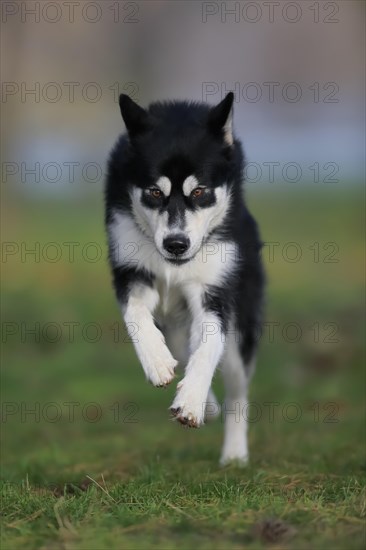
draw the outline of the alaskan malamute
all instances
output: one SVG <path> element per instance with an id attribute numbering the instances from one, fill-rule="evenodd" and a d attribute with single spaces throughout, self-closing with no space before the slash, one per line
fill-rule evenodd
<path id="1" fill-rule="evenodd" d="M 122 93 L 119 104 L 128 133 L 121 136 L 111 154 L 106 185 L 106 222 L 115 290 L 122 313 L 147 379 L 156 387 L 163 387 L 173 382 L 178 361 L 185 369 L 170 410 L 176 420 L 189 427 L 199 427 L 208 419 L 219 415 L 220 408 L 210 388 L 215 371 L 220 363 L 225 385 L 226 397 L 220 411 L 226 428 L 220 463 L 236 461 L 244 463 L 248 460 L 246 412 L 248 383 L 254 368 L 258 331 L 261 321 L 264 280 L 260 254 L 261 244 L 255 221 L 244 204 L 243 189 L 244 158 L 240 142 L 233 136 L 232 121 L 233 93 L 230 93 L 215 107 L 201 103 L 178 101 L 153 103 L 145 110 Z"/>

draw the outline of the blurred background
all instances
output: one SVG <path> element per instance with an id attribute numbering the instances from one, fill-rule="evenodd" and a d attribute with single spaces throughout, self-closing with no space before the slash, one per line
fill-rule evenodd
<path id="1" fill-rule="evenodd" d="M 315 2 L 194 2 L 149 0 L 133 2 L 2 2 L 2 224 L 3 460 L 5 477 L 12 480 L 26 474 L 33 479 L 51 479 L 80 472 L 122 471 L 126 464 L 144 462 L 144 452 L 169 453 L 172 440 L 180 452 L 217 463 L 221 436 L 221 422 L 197 432 L 180 432 L 167 418 L 174 387 L 162 393 L 148 386 L 125 333 L 111 287 L 103 222 L 103 185 L 107 156 L 118 135 L 125 130 L 118 109 L 118 93 L 128 93 L 143 106 L 151 101 L 177 98 L 218 103 L 229 89 L 235 92 L 235 132 L 243 141 L 248 162 L 246 193 L 248 204 L 261 227 L 268 280 L 266 322 L 261 335 L 260 357 L 250 396 L 264 412 L 250 430 L 254 464 L 275 461 L 284 448 L 289 460 L 300 461 L 307 455 L 321 468 L 360 468 L 363 436 L 363 410 L 364 144 L 364 3 L 359 1 Z M 274 423 L 269 422 L 264 402 L 279 402 Z M 298 410 L 302 411 L 295 425 L 290 420 Z M 214 381 L 221 399 L 220 375 Z M 286 410 L 288 403 L 297 403 L 297 408 Z"/>

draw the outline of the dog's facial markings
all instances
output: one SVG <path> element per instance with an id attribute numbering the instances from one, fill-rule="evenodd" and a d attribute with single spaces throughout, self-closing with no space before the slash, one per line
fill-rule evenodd
<path id="1" fill-rule="evenodd" d="M 207 187 L 200 186 L 195 188 L 191 193 L 189 199 L 191 210 L 198 210 L 203 209 L 214 206 L 217 202 L 216 189 Z"/>
<path id="2" fill-rule="evenodd" d="M 171 194 L 172 184 L 169 178 L 165 176 L 161 176 L 157 181 L 155 186 L 161 190 L 165 197 L 167 197 Z"/>
<path id="3" fill-rule="evenodd" d="M 197 178 L 193 175 L 186 178 L 182 185 L 174 187 L 169 179 L 163 176 L 158 179 L 159 187 L 155 186 L 144 190 L 134 189 L 131 195 L 135 218 L 142 229 L 155 243 L 157 250 L 168 262 L 183 263 L 193 259 L 200 249 L 204 241 L 206 235 L 210 233 L 214 228 L 223 222 L 230 205 L 230 193 L 226 184 L 214 188 L 204 187 L 200 185 Z M 169 253 L 162 243 L 177 233 L 183 235 L 190 244 L 186 251 L 178 253 Z M 170 195 L 166 196 L 161 189 L 168 191 L 170 186 Z"/>
<path id="4" fill-rule="evenodd" d="M 189 197 L 194 189 L 199 187 L 199 183 L 197 179 L 194 175 L 189 175 L 184 181 L 182 186 L 184 195 L 187 197 Z"/>
<path id="5" fill-rule="evenodd" d="M 167 199 L 170 195 L 172 187 L 171 181 L 167 177 L 163 176 L 158 179 L 154 185 L 145 189 L 142 196 L 142 200 L 143 204 L 149 208 L 161 208 L 166 205 Z"/>
<path id="6" fill-rule="evenodd" d="M 189 175 L 184 181 L 182 187 L 184 196 L 186 197 L 189 208 L 194 210 L 198 208 L 203 208 L 211 206 L 216 202 L 216 196 L 214 190 L 210 188 L 199 183 L 198 179 L 193 175 Z"/>
<path id="7" fill-rule="evenodd" d="M 170 197 L 169 204 L 167 205 L 168 219 L 168 223 L 170 228 L 175 228 L 184 229 L 185 223 L 185 212 L 186 206 L 179 193 L 175 193 Z"/>

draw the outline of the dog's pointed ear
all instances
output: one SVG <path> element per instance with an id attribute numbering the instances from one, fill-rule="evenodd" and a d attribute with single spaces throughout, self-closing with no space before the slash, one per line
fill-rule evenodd
<path id="1" fill-rule="evenodd" d="M 233 106 L 234 96 L 233 92 L 229 92 L 223 100 L 217 105 L 210 110 L 208 120 L 209 129 L 215 134 L 219 134 L 223 132 L 225 141 L 230 147 L 233 143 L 233 128 L 232 130 Z"/>
<path id="2" fill-rule="evenodd" d="M 122 117 L 129 135 L 133 137 L 147 130 L 149 126 L 149 116 L 148 112 L 132 100 L 129 96 L 125 94 L 121 94 L 119 97 L 119 104 L 121 112 Z"/>

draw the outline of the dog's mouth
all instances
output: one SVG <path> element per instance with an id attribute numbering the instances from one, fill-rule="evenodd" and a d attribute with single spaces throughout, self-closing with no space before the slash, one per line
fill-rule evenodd
<path id="1" fill-rule="evenodd" d="M 176 255 L 166 255 L 159 251 L 161 255 L 165 261 L 172 265 L 178 266 L 183 265 L 188 263 L 194 259 L 197 253 L 198 252 L 192 253 L 189 257 Z"/>
<path id="2" fill-rule="evenodd" d="M 174 265 L 181 265 L 185 264 L 189 262 L 193 259 L 193 257 L 185 258 L 181 258 L 177 256 L 175 257 L 168 257 L 164 256 L 164 259 L 168 262 Z"/>

